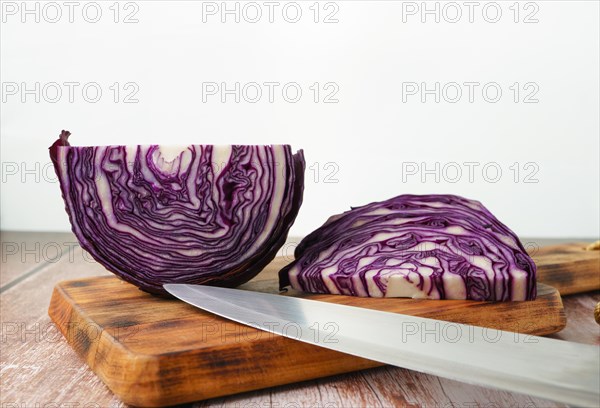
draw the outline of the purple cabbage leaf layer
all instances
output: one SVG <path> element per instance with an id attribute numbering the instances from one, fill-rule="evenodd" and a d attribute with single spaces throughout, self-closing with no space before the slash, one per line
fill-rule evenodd
<path id="1" fill-rule="evenodd" d="M 279 272 L 280 288 L 290 287 L 304 292 L 348 295 L 366 297 L 401 297 L 439 299 L 463 299 L 493 301 L 508 301 L 533 300 L 536 296 L 536 266 L 515 234 L 479 202 L 452 195 L 402 195 L 385 201 L 368 204 L 331 217 L 319 228 L 302 240 L 295 250 L 295 260 Z"/>
<path id="2" fill-rule="evenodd" d="M 157 145 L 73 147 L 68 142 L 69 132 L 64 131 L 50 150 L 73 231 L 82 247 L 98 262 L 114 274 L 148 292 L 167 295 L 162 285 L 166 283 L 204 284 L 231 287 L 245 283 L 261 271 L 274 257 L 284 242 L 302 203 L 305 164 L 302 150 L 293 154 L 290 145 L 247 146 L 243 145 L 220 146 L 196 145 L 174 147 Z"/>

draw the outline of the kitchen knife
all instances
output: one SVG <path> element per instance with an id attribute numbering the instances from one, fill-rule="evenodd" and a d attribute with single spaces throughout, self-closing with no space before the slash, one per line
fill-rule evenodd
<path id="1" fill-rule="evenodd" d="M 600 347 L 456 323 L 297 298 L 235 289 L 183 284 L 167 284 L 163 287 L 174 296 L 192 305 L 228 319 L 269 332 L 363 358 L 465 382 L 531 395 L 577 406 L 600 406 Z"/>

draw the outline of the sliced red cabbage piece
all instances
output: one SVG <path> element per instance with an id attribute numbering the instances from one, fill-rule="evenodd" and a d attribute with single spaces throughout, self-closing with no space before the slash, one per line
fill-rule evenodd
<path id="1" fill-rule="evenodd" d="M 441 299 L 462 299 L 494 301 L 534 300 L 536 296 L 536 266 L 515 234 L 479 202 L 452 195 L 401 195 L 385 201 L 368 204 L 331 217 L 319 228 L 302 240 L 295 250 L 295 261 L 281 270 L 279 276 L 281 289 L 290 286 L 294 289 L 312 293 L 338 294 L 365 297 L 399 297 Z"/>
<path id="2" fill-rule="evenodd" d="M 171 147 L 158 145 L 73 147 L 68 142 L 69 132 L 65 131 L 50 149 L 72 228 L 82 247 L 105 268 L 145 291 L 158 294 L 167 294 L 161 286 L 165 283 L 191 283 L 233 287 L 248 281 L 257 274 L 273 259 L 285 240 L 302 202 L 305 164 L 302 150 L 293 155 L 290 145 L 247 146 L 243 145 L 222 146 L 198 145 Z"/>

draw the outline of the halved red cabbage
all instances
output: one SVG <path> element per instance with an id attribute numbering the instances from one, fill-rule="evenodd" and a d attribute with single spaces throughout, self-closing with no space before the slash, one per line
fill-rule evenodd
<path id="1" fill-rule="evenodd" d="M 50 149 L 72 228 L 82 247 L 107 269 L 145 291 L 164 295 L 163 283 L 193 283 L 233 287 L 250 280 L 272 260 L 283 243 L 302 203 L 305 164 L 302 149 L 293 155 L 289 145 L 247 146 L 240 145 L 226 146 L 192 145 L 177 148 L 156 145 L 140 146 L 115 146 L 71 147 L 67 141 L 70 132 L 64 132 Z"/>
<path id="2" fill-rule="evenodd" d="M 494 301 L 533 300 L 536 296 L 536 267 L 515 234 L 497 219 L 479 202 L 452 195 L 402 195 L 385 201 L 368 204 L 331 217 L 326 223 L 302 240 L 295 251 L 295 261 L 280 271 L 280 285 L 282 289 L 288 286 L 305 292 L 338 294 L 368 297 L 404 297 L 438 299 L 465 299 Z"/>

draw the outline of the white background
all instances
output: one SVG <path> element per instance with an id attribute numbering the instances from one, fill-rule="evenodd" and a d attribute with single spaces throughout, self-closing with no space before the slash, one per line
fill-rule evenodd
<path id="1" fill-rule="evenodd" d="M 254 144 L 287 143 L 306 152 L 307 167 L 304 203 L 291 235 L 304 235 L 321 224 L 330 215 L 364 203 L 406 193 L 453 193 L 480 200 L 519 235 L 546 237 L 599 237 L 599 216 L 599 3 L 595 1 L 552 1 L 520 2 L 517 23 L 513 1 L 496 3 L 503 12 L 499 21 L 492 24 L 497 7 L 480 1 L 469 23 L 469 9 L 458 1 L 463 17 L 455 24 L 456 7 L 439 2 L 440 22 L 436 24 L 434 15 L 409 14 L 422 3 L 386 1 L 341 1 L 320 5 L 316 24 L 313 2 L 301 2 L 301 20 L 293 24 L 294 10 L 280 1 L 269 23 L 268 8 L 258 1 L 264 16 L 256 23 L 249 23 L 256 9 L 250 10 L 236 24 L 234 15 L 209 15 L 202 12 L 222 3 L 141 1 L 118 5 L 120 22 L 116 23 L 113 2 L 99 2 L 103 16 L 94 24 L 95 9 L 80 1 L 69 23 L 68 7 L 57 1 L 63 16 L 55 24 L 56 10 L 42 2 L 27 2 L 29 8 L 39 7 L 39 19 L 23 12 L 20 2 L 2 2 L 1 51 L 2 110 L 1 115 L 1 159 L 2 165 L 1 228 L 5 230 L 69 230 L 68 218 L 49 162 L 47 148 L 63 128 L 72 131 L 72 145 L 127 144 Z M 231 94 L 223 104 L 219 95 L 203 95 L 203 82 L 227 83 L 230 88 L 252 82 L 298 83 L 303 97 L 296 103 L 285 101 L 278 86 L 271 104 L 264 86 L 260 102 L 236 101 Z M 421 84 L 479 82 L 471 104 L 465 85 L 460 102 L 450 104 L 454 91 L 436 103 L 433 95 L 403 95 L 403 82 Z M 45 96 L 41 88 L 50 83 L 78 82 L 72 103 L 64 84 L 60 101 L 49 86 Z M 482 97 L 482 85 L 496 82 L 503 92 L 500 101 L 491 104 Z M 82 85 L 94 82 L 103 90 L 101 99 L 93 104 L 82 97 Z M 316 104 L 310 85 L 335 83 L 320 93 Z M 336 103 L 323 103 L 323 98 L 337 86 Z M 39 103 L 33 94 L 22 94 L 23 88 L 33 89 L 40 82 Z M 136 104 L 122 101 L 137 86 Z M 432 174 L 414 173 L 414 164 L 434 170 Z M 517 103 L 511 87 L 516 81 L 521 85 Z M 326 23 L 322 20 L 333 11 L 338 23 Z M 538 103 L 523 103 L 533 89 Z M 112 85 L 117 81 L 121 90 L 115 103 Z M 465 162 L 476 162 L 471 179 Z M 138 23 L 122 22 L 131 12 Z"/>

